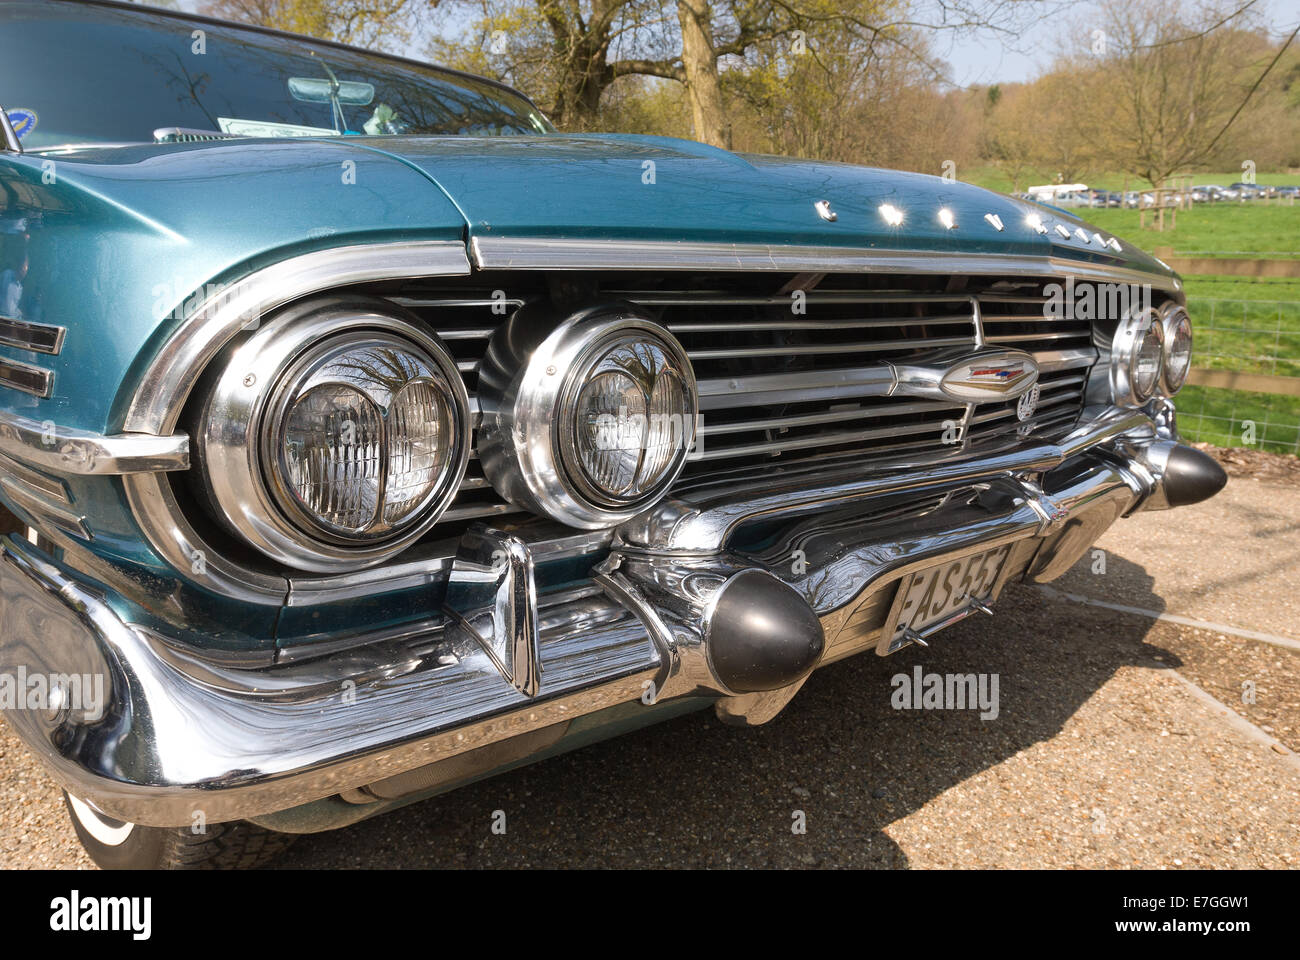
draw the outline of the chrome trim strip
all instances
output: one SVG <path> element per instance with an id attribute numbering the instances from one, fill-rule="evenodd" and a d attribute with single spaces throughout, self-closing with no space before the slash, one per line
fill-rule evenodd
<path id="1" fill-rule="evenodd" d="M 0 146 L 4 151 L 21 155 L 24 151 L 20 141 L 10 122 L 5 108 L 0 105 Z"/>
<path id="2" fill-rule="evenodd" d="M 31 515 L 38 525 L 44 524 L 84 540 L 90 540 L 92 536 L 85 524 L 86 516 L 74 509 L 68 485 L 63 480 L 40 472 L 4 454 L 0 454 L 0 487 L 14 503 Z"/>
<path id="3" fill-rule="evenodd" d="M 5 474 L 46 499 L 65 505 L 71 504 L 69 491 L 65 482 L 37 471 L 5 455 L 0 454 L 0 474 Z"/>
<path id="4" fill-rule="evenodd" d="M 450 568 L 456 550 L 453 543 L 448 550 L 438 555 L 399 560 L 383 567 L 372 567 L 350 573 L 326 577 L 292 576 L 289 581 L 289 591 L 285 604 L 292 607 L 302 607 L 372 596 L 376 594 L 420 587 L 430 588 L 440 583 Z M 412 549 L 411 554 L 421 551 L 418 547 Z"/>
<path id="5" fill-rule="evenodd" d="M 1149 273 L 1135 268 L 1076 261 L 1060 257 L 999 254 L 941 254 L 930 251 L 879 250 L 858 248 L 672 241 L 641 241 L 605 239 L 474 237 L 469 245 L 471 259 L 479 269 L 524 270 L 684 270 L 814 272 L 894 272 L 948 275 L 955 274 L 1006 275 L 1053 277 L 1064 276 L 1129 283 L 1148 283 L 1161 289 L 1177 291 L 1176 278 Z"/>
<path id="6" fill-rule="evenodd" d="M 418 546 L 398 561 L 382 567 L 369 568 L 342 575 L 323 577 L 294 576 L 290 578 L 287 605 L 299 607 L 371 596 L 377 594 L 439 584 L 456 554 L 457 542 L 444 541 L 425 555 Z M 522 533 L 536 563 L 545 563 L 585 556 L 609 548 L 613 531 L 579 531 L 566 529 L 559 532 L 548 531 L 540 535 Z"/>
<path id="7" fill-rule="evenodd" d="M 0 357 L 0 386 L 8 387 L 44 399 L 51 395 L 53 388 L 54 373 L 50 370 L 5 357 Z"/>
<path id="8" fill-rule="evenodd" d="M 29 419 L 12 413 L 0 412 L 0 452 L 15 460 L 60 473 L 80 475 L 123 475 L 184 470 L 189 469 L 189 439 L 187 435 L 157 436 L 146 434 L 104 435 Z"/>
<path id="9" fill-rule="evenodd" d="M 43 523 L 83 540 L 91 540 L 92 536 L 85 523 L 86 517 L 82 514 L 64 506 L 47 501 L 35 495 L 28 489 L 9 477 L 3 475 L 0 479 L 0 488 L 13 502 L 32 516 L 39 524 Z"/>
<path id="10" fill-rule="evenodd" d="M 471 269 L 463 244 L 455 241 L 425 241 L 347 246 L 318 251 L 273 264 L 208 297 L 167 340 L 146 371 L 127 411 L 123 429 L 127 432 L 165 434 L 173 431 L 181 409 L 204 367 L 231 338 L 244 329 L 255 329 L 264 314 L 297 298 L 326 289 L 370 281 L 468 275 Z"/>
<path id="11" fill-rule="evenodd" d="M 66 335 L 66 327 L 34 322 L 0 316 L 0 345 L 14 347 L 35 352 L 53 355 L 60 354 Z"/>
<path id="12" fill-rule="evenodd" d="M 289 582 L 286 577 L 264 573 L 226 557 L 210 545 L 189 522 L 176 499 L 172 485 L 159 474 L 131 474 L 123 477 L 124 492 L 131 512 L 149 544 L 172 569 L 185 573 L 208 590 L 246 603 L 279 606 L 285 604 L 289 591 Z"/>
<path id="13" fill-rule="evenodd" d="M 1155 436 L 1152 420 L 1142 411 L 1111 409 L 1084 418 L 1079 427 L 1056 444 L 1034 444 L 991 456 L 930 465 L 923 468 L 891 473 L 865 472 L 860 464 L 821 478 L 794 477 L 784 483 L 773 477 L 745 480 L 727 487 L 713 486 L 701 489 L 693 498 L 688 492 L 623 525 L 618 531 L 620 541 L 645 549 L 708 554 L 720 551 L 737 527 L 754 520 L 796 516 L 845 506 L 879 495 L 938 487 L 1008 473 L 1045 471 L 1096 445 L 1127 435 L 1145 438 Z"/>
<path id="14" fill-rule="evenodd" d="M 870 367 L 835 368 L 791 373 L 757 373 L 724 378 L 712 378 L 698 381 L 700 409 L 704 411 L 721 408 L 791 402 L 791 393 L 797 394 L 797 402 L 846 397 L 887 397 L 896 385 L 894 367 L 886 362 Z"/>

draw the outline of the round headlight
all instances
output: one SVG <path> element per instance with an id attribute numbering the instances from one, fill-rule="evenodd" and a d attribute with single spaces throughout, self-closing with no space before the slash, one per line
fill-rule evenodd
<path id="1" fill-rule="evenodd" d="M 1159 388 L 1164 358 L 1164 329 L 1159 316 L 1154 309 L 1145 309 L 1121 320 L 1111 346 L 1111 388 L 1114 402 L 1129 406 L 1140 406 L 1151 398 Z"/>
<path id="2" fill-rule="evenodd" d="M 1152 397 L 1158 389 L 1163 368 L 1164 350 L 1163 325 L 1152 317 L 1138 338 L 1130 362 L 1130 377 L 1134 396 L 1140 402 L 1144 402 Z"/>
<path id="3" fill-rule="evenodd" d="M 688 404 L 687 370 L 667 343 L 645 333 L 633 333 L 600 345 L 588 363 L 570 377 L 577 388 L 576 398 L 565 401 L 561 451 L 567 470 L 591 500 L 617 509 L 652 497 L 681 461 L 687 418 L 693 420 L 693 409 Z"/>
<path id="4" fill-rule="evenodd" d="M 200 477 L 224 524 L 271 558 L 302 569 L 327 573 L 386 560 L 419 538 L 437 519 L 457 491 L 468 459 L 469 400 L 453 359 L 441 345 L 390 304 L 358 298 L 334 298 L 285 310 L 235 349 L 199 416 Z"/>
<path id="5" fill-rule="evenodd" d="M 1164 362 L 1163 381 L 1166 394 L 1171 397 L 1178 392 L 1184 384 L 1191 366 L 1193 336 L 1190 318 L 1185 308 L 1171 304 L 1163 310 L 1164 346 Z"/>
<path id="6" fill-rule="evenodd" d="M 264 431 L 263 463 L 271 466 L 272 491 L 284 512 L 303 530 L 347 542 L 363 542 L 387 538 L 415 517 L 444 486 L 455 443 L 453 391 L 434 360 L 409 341 L 395 335 L 376 333 L 360 338 L 351 334 L 329 339 L 311 350 L 283 377 L 268 407 L 268 423 L 278 429 Z"/>
<path id="7" fill-rule="evenodd" d="M 480 375 L 480 402 L 483 412 L 479 450 L 485 474 L 503 497 L 573 526 L 590 529 L 609 526 L 635 516 L 660 500 L 683 470 L 695 433 L 698 391 L 687 353 L 668 331 L 628 304 L 586 310 L 557 325 L 549 315 L 521 310 L 495 337 Z"/>

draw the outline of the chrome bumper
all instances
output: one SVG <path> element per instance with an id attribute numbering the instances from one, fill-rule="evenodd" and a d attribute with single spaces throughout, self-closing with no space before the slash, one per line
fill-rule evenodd
<path id="1" fill-rule="evenodd" d="M 338 794 L 366 799 L 358 791 L 502 742 L 547 729 L 558 734 L 574 719 L 619 705 L 702 695 L 716 698 L 718 714 L 732 723 L 762 723 L 780 710 L 815 667 L 869 648 L 888 652 L 883 630 L 899 579 L 930 564 L 1006 543 L 1010 553 L 997 589 L 1012 576 L 1048 580 L 1067 570 L 1115 519 L 1143 506 L 1164 504 L 1161 469 L 1172 441 L 1142 412 L 1099 410 L 1061 444 L 1033 445 L 979 459 L 888 472 L 792 475 L 784 487 L 745 495 L 714 487 L 671 502 L 618 530 L 610 554 L 584 588 L 537 594 L 525 541 L 486 530 L 453 569 L 449 598 L 460 595 L 461 611 L 332 656 L 252 672 L 215 665 L 120 617 L 103 595 L 60 570 L 23 541 L 7 539 L 0 550 L 0 613 L 6 626 L 0 645 L 0 673 L 102 675 L 106 701 L 98 717 L 72 705 L 5 711 L 10 725 L 67 789 L 112 816 L 161 827 L 190 824 L 196 810 L 212 822 L 263 815 Z M 782 618 L 775 664 L 751 670 L 747 637 L 727 625 L 735 611 L 758 604 Z M 480 561 L 499 535 L 512 561 L 497 569 Z M 757 524 L 774 524 L 777 532 L 742 549 L 731 546 Z"/>

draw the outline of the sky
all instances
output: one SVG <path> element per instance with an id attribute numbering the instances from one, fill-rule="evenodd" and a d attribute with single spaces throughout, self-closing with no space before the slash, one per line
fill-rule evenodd
<path id="1" fill-rule="evenodd" d="M 1048 67 L 1056 52 L 1064 46 L 1072 29 L 1085 29 L 1090 12 L 1097 9 L 1098 4 L 1089 0 L 1061 0 L 1038 5 L 1044 15 L 1035 21 L 1025 23 L 1018 36 L 1013 37 L 987 32 L 972 34 L 938 31 L 932 35 L 935 54 L 949 62 L 954 82 L 964 86 L 1027 81 Z M 1284 39 L 1300 22 L 1300 0 L 1257 0 L 1256 6 L 1276 39 Z"/>
<path id="2" fill-rule="evenodd" d="M 1064 47 L 1071 29 L 1085 29 L 1089 14 L 1099 6 L 1096 0 L 1004 0 L 1011 9 L 1024 8 L 1022 12 L 1004 33 L 985 30 L 970 32 L 942 30 L 929 31 L 935 55 L 949 62 L 954 83 L 965 86 L 1026 81 L 1048 67 L 1056 52 Z M 1256 0 L 1255 6 L 1276 38 L 1286 37 L 1300 21 L 1300 0 Z M 941 0 L 918 0 L 918 21 L 936 23 L 941 21 Z M 422 43 L 416 41 L 405 55 L 422 58 Z M 190 11 L 197 9 L 200 0 L 179 0 L 179 6 Z"/>

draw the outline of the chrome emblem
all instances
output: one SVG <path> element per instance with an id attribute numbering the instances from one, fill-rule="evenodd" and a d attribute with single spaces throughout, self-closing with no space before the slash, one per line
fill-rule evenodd
<path id="1" fill-rule="evenodd" d="M 1033 356 L 1020 351 L 1000 351 L 964 360 L 948 368 L 940 382 L 942 392 L 955 399 L 974 402 L 985 400 L 1008 399 L 1022 395 L 1037 383 L 1039 371 Z"/>
<path id="2" fill-rule="evenodd" d="M 814 202 L 814 207 L 821 218 L 829 222 L 833 222 L 837 221 L 838 217 L 837 213 L 832 209 L 829 201 L 823 199 Z"/>
<path id="3" fill-rule="evenodd" d="M 987 347 L 973 352 L 956 348 L 939 352 L 904 363 L 893 363 L 895 382 L 892 394 L 970 403 L 1010 400 L 1018 397 L 1035 386 L 1040 373 L 1033 355 L 1021 350 Z"/>
<path id="4" fill-rule="evenodd" d="M 1032 417 L 1037 408 L 1042 390 L 1036 382 L 1031 388 L 1020 396 L 1017 405 L 1017 416 L 1020 421 L 1026 421 Z"/>

